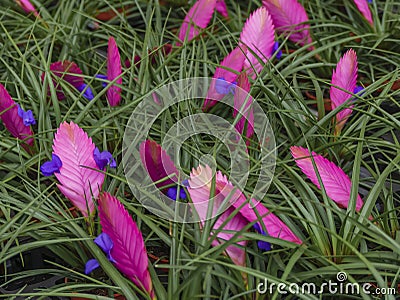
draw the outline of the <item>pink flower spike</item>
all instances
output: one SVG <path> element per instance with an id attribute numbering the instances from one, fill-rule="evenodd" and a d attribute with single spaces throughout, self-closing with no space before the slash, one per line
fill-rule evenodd
<path id="1" fill-rule="evenodd" d="M 206 111 L 216 104 L 219 101 L 225 97 L 226 93 L 218 88 L 224 80 L 229 84 L 233 84 L 237 80 L 238 74 L 236 73 L 240 73 L 243 67 L 245 57 L 244 53 L 246 48 L 242 49 L 237 47 L 226 56 L 221 62 L 219 67 L 217 67 L 213 77 L 202 109 Z"/>
<path id="2" fill-rule="evenodd" d="M 247 47 L 246 58 L 244 62 L 244 67 L 254 79 L 256 75 L 253 71 L 253 66 L 257 74 L 262 70 L 263 66 L 259 61 L 260 60 L 266 63 L 271 56 L 274 44 L 275 35 L 274 26 L 270 15 L 265 7 L 260 7 L 250 15 L 245 24 L 241 33 L 240 38 L 241 43 L 240 44 L 243 48 L 243 44 Z"/>
<path id="3" fill-rule="evenodd" d="M 221 14 L 224 18 L 228 18 L 229 17 L 227 8 L 226 4 L 224 0 L 217 0 L 216 3 L 216 11 Z"/>
<path id="4" fill-rule="evenodd" d="M 107 234 L 111 238 L 113 245 L 109 255 L 115 260 L 115 266 L 136 285 L 146 291 L 150 295 L 152 299 L 155 299 L 151 278 L 148 269 L 148 262 L 147 253 L 142 235 L 136 224 L 132 219 L 128 212 L 117 198 L 108 193 L 102 193 L 99 198 L 99 217 L 102 228 L 102 232 Z"/>
<path id="5" fill-rule="evenodd" d="M 95 146 L 91 139 L 79 126 L 72 122 L 69 124 L 65 122 L 60 125 L 57 131 L 53 143 L 53 154 L 57 155 L 62 162 L 62 166 L 57 173 L 54 173 L 60 184 L 57 185 L 60 190 L 82 213 L 86 218 L 94 212 L 94 203 L 92 198 L 98 198 L 104 179 L 105 175 L 99 171 L 98 167 L 94 158 L 94 154 Z"/>
<path id="6" fill-rule="evenodd" d="M 253 99 L 249 94 L 250 90 L 250 84 L 247 77 L 246 73 L 242 73 L 238 78 L 238 82 L 235 90 L 234 99 L 234 106 L 233 117 L 236 117 L 239 111 L 243 115 L 235 126 L 235 127 L 241 134 L 245 134 L 248 139 L 252 137 L 254 133 L 254 115 L 252 107 L 252 103 Z M 246 121 L 247 123 L 247 127 L 246 132 L 244 132 Z M 250 141 L 246 141 L 247 144 Z"/>
<path id="7" fill-rule="evenodd" d="M 330 91 L 330 96 L 331 100 L 332 110 L 343 104 L 352 97 L 352 95 L 356 86 L 357 78 L 358 67 L 357 56 L 354 50 L 350 49 L 343 56 L 338 63 L 335 70 L 333 72 Z M 339 134 L 348 118 L 352 112 L 353 105 L 337 113 L 336 118 L 336 123 L 335 132 Z"/>
<path id="8" fill-rule="evenodd" d="M 372 26 L 374 25 L 372 15 L 368 5 L 368 1 L 366 0 L 354 0 L 355 3 L 357 7 L 360 12 L 364 17 L 370 24 Z"/>
<path id="9" fill-rule="evenodd" d="M 177 183 L 179 173 L 174 164 L 169 156 L 161 146 L 154 141 L 146 140 L 141 144 L 139 149 L 142 163 L 144 167 L 147 171 L 152 181 L 156 182 L 164 179 L 164 181 L 158 183 L 157 187 L 161 189 L 165 186 Z"/>
<path id="10" fill-rule="evenodd" d="M 200 33 L 200 29 L 205 29 L 208 25 L 211 19 L 213 14 L 216 7 L 216 0 L 198 0 L 190 9 L 187 14 L 183 21 L 181 28 L 180 28 L 178 37 L 180 41 L 175 44 L 180 47 L 185 40 L 190 41 Z"/>
<path id="11" fill-rule="evenodd" d="M 33 133 L 30 126 L 25 126 L 23 119 L 18 112 L 18 106 L 11 97 L 5 88 L 1 83 L 0 85 L 0 118 L 9 132 L 16 138 L 23 141 L 22 146 L 29 152 L 31 147 L 33 146 L 34 141 L 33 137 Z"/>
<path id="12" fill-rule="evenodd" d="M 31 3 L 29 0 L 15 0 L 16 3 L 28 14 L 32 13 L 37 17 L 39 17 L 39 14 L 35 8 Z"/>
<path id="13" fill-rule="evenodd" d="M 116 79 L 115 83 L 107 91 L 107 98 L 110 106 L 116 106 L 120 103 L 121 99 L 121 92 L 122 76 L 121 78 L 122 70 L 120 56 L 119 51 L 114 38 L 110 36 L 108 43 L 107 69 L 107 78 L 109 81 L 113 81 Z"/>
<path id="14" fill-rule="evenodd" d="M 309 32 L 310 24 L 301 24 L 309 21 L 307 14 L 303 6 L 296 0 L 263 0 L 263 5 L 266 7 L 270 14 L 276 29 L 280 33 L 288 35 L 290 40 L 302 46 L 313 43 Z M 310 50 L 314 50 L 314 46 L 310 46 Z"/>
<path id="15" fill-rule="evenodd" d="M 74 88 L 79 89 L 84 83 L 81 70 L 76 63 L 68 61 L 59 61 L 51 64 L 50 67 L 50 71 L 56 76 L 71 84 Z M 62 100 L 65 99 L 65 95 L 60 84 L 53 77 L 52 81 L 54 86 L 56 90 L 58 100 Z M 42 81 L 44 81 L 44 72 L 41 77 Z"/>
<path id="16" fill-rule="evenodd" d="M 343 170 L 327 159 L 313 152 L 311 153 L 327 195 L 331 199 L 341 207 L 347 208 L 349 204 L 352 183 L 349 177 L 345 174 Z M 320 190 L 321 188 L 311 157 L 309 150 L 305 148 L 297 146 L 290 147 L 293 158 L 296 160 L 296 163 L 301 170 Z M 356 211 L 359 212 L 363 205 L 361 197 L 357 194 L 356 205 Z"/>
<path id="17" fill-rule="evenodd" d="M 210 167 L 206 165 L 205 167 L 199 166 L 196 170 L 194 167 L 190 175 L 188 191 L 193 202 L 193 205 L 201 221 L 201 224 L 204 225 L 204 219 L 206 221 L 210 194 L 212 178 L 213 178 L 212 171 Z M 225 231 L 231 231 L 235 232 L 242 231 L 244 227 L 248 224 L 247 220 L 239 213 L 235 213 L 237 214 L 221 228 L 222 224 L 228 219 L 235 209 L 231 207 L 218 216 L 213 227 L 213 230 L 222 230 L 217 234 L 217 238 L 212 241 L 212 246 L 217 246 L 233 238 L 234 234 Z M 242 240 L 226 247 L 226 253 L 236 265 L 245 266 L 245 253 L 244 248 L 247 244 L 247 240 Z M 223 203 L 225 197 L 218 191 L 216 191 L 213 206 L 213 216 L 215 216 Z M 221 181 L 221 185 L 230 183 L 223 176 L 219 171 L 217 174 L 217 180 Z"/>
<path id="18" fill-rule="evenodd" d="M 281 221 L 278 217 L 265 208 L 261 202 L 253 199 L 249 202 L 240 190 L 236 188 L 227 180 L 226 176 L 217 173 L 217 180 L 216 185 L 217 189 L 225 198 L 230 197 L 230 202 L 235 209 L 240 208 L 240 213 L 249 223 L 252 222 L 258 221 L 258 224 L 264 224 L 268 234 L 272 237 L 277 238 L 298 244 L 302 244 L 301 239 L 294 234 L 286 224 Z M 261 230 L 263 227 L 259 225 Z"/>

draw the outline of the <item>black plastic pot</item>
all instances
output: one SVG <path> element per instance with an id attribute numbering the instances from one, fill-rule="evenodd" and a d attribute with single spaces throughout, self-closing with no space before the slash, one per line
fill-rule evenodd
<path id="1" fill-rule="evenodd" d="M 0 295 L 12 295 L 30 293 L 30 294 L 51 288 L 53 286 L 63 283 L 64 277 L 44 272 L 30 277 L 28 272 L 24 277 L 24 273 L 32 270 L 49 269 L 54 269 L 55 266 L 46 261 L 50 261 L 62 264 L 58 257 L 49 250 L 42 247 L 23 252 L 24 253 L 18 253 L 13 257 L 5 262 L 0 268 Z M 19 300 L 26 299 L 26 296 L 11 296 L 7 299 L 14 299 Z M 68 300 L 68 298 L 62 297 L 48 297 L 44 299 L 63 300 Z M 28 238 L 21 238 L 18 242 L 22 244 L 32 240 Z M 21 275 L 19 279 L 15 279 L 15 274 Z"/>

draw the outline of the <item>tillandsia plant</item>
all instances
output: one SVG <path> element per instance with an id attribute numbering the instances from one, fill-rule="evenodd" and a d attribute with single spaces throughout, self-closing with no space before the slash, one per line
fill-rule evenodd
<path id="1" fill-rule="evenodd" d="M 310 1 L 301 0 L 227 1 L 220 0 L 106 1 L 72 0 L 67 1 L 1 0 L 0 24 L 0 298 L 43 299 L 283 299 L 397 299 L 399 294 L 400 237 L 400 123 L 400 74 L 400 3 L 394 0 L 368 0 Z M 207 78 L 186 97 L 182 83 L 199 77 Z M 210 127 L 221 121 L 224 130 L 206 130 L 198 125 L 204 120 Z M 128 135 L 133 111 L 139 124 L 136 134 Z M 163 212 L 149 210 L 152 203 L 162 203 Z M 139 178 L 131 179 L 137 166 L 144 170 Z M 249 168 L 237 179 L 237 165 Z M 331 283 L 339 284 L 337 292 L 324 288 Z M 171 148 L 171 143 L 181 139 L 179 149 Z M 168 208 L 172 211 L 172 218 L 163 217 Z M 177 222 L 181 214 L 192 218 Z M 149 193 L 148 183 L 156 193 Z M 269 171 L 262 177 L 265 165 Z M 226 135 L 232 143 L 226 145 Z"/>
<path id="2" fill-rule="evenodd" d="M 104 159 L 115 167 L 114 163 L 111 156 L 107 161 L 107 158 L 102 156 L 98 149 L 87 135 L 79 126 L 72 122 L 68 123 L 64 121 L 60 126 L 55 135 L 53 146 L 52 160 L 44 163 L 41 167 L 42 173 L 46 176 L 54 174 L 60 183 L 57 185 L 60 190 L 81 212 L 86 217 L 93 214 L 95 207 L 93 199 L 97 199 L 103 184 L 105 175 L 99 171 L 104 169 Z"/>
<path id="3" fill-rule="evenodd" d="M 190 179 L 184 184 L 187 188 L 195 211 L 202 223 L 207 219 L 207 213 L 211 205 L 214 214 L 223 208 L 225 199 L 233 203 L 227 206 L 226 210 L 218 216 L 212 230 L 222 230 L 212 242 L 213 245 L 217 245 L 229 240 L 235 235 L 223 232 L 225 231 L 231 231 L 235 232 L 240 231 L 248 224 L 257 222 L 257 229 L 265 235 L 290 241 L 299 244 L 303 242 L 277 217 L 261 204 L 253 199 L 249 202 L 252 206 L 250 207 L 243 205 L 247 202 L 244 195 L 232 185 L 219 170 L 216 175 L 215 190 L 212 190 L 212 184 L 213 174 L 211 169 L 208 165 L 202 166 L 194 167 L 190 175 Z M 171 159 L 162 147 L 153 141 L 146 141 L 142 143 L 140 148 L 142 161 L 153 181 L 157 182 L 162 179 L 165 180 L 156 185 L 166 193 L 172 200 L 186 199 L 183 185 L 178 190 L 183 191 L 178 198 L 173 179 L 176 181 L 178 172 Z M 245 240 L 235 245 L 227 246 L 226 252 L 235 264 L 241 265 L 245 265 L 245 252 L 243 248 L 248 244 Z M 173 186 L 166 190 L 162 187 L 173 184 Z M 216 198 L 213 202 L 209 198 L 214 194 Z M 234 210 L 239 208 L 239 213 L 233 214 Z"/>
<path id="4" fill-rule="evenodd" d="M 373 19 L 368 4 L 373 1 L 371 0 L 354 0 L 355 3 L 357 7 L 360 12 L 364 17 L 370 24 L 372 27 L 374 24 Z"/>
<path id="5" fill-rule="evenodd" d="M 338 63 L 335 70 L 333 72 L 330 93 L 332 109 L 333 110 L 342 105 L 346 103 L 351 97 L 353 93 L 356 94 L 360 91 L 359 87 L 356 85 L 357 81 L 358 64 L 357 60 L 357 56 L 354 50 L 350 49 L 343 56 Z M 340 134 L 340 133 L 348 118 L 352 112 L 352 104 L 350 107 L 346 108 L 341 111 L 337 113 L 335 123 L 335 134 Z"/>
<path id="6" fill-rule="evenodd" d="M 297 43 L 301 46 L 312 44 L 312 39 L 309 31 L 310 25 L 306 23 L 310 20 L 309 19 L 306 12 L 304 8 L 300 2 L 296 0 L 263 0 L 263 5 L 268 11 L 271 16 L 274 25 L 276 29 L 279 33 L 287 35 L 290 40 Z M 312 50 L 316 48 L 312 45 L 308 48 Z"/>
<path id="7" fill-rule="evenodd" d="M 32 147 L 34 143 L 33 134 L 31 127 L 31 125 L 37 124 L 36 123 L 31 110 L 25 111 L 17 104 L 16 104 L 7 91 L 4 86 L 0 84 L 0 118 L 7 129 L 11 134 L 13 136 L 21 141 L 22 145 L 25 149 L 29 151 Z"/>
<path id="8" fill-rule="evenodd" d="M 71 85 L 80 92 L 83 92 L 83 95 L 86 99 L 91 100 L 94 98 L 93 92 L 92 92 L 91 88 L 84 83 L 83 75 L 81 70 L 76 63 L 68 61 L 58 61 L 50 65 L 50 70 L 51 74 L 55 75 L 55 76 L 60 78 Z M 54 79 L 52 81 L 56 89 L 57 95 L 58 100 L 62 100 L 66 97 L 62 89 L 62 85 Z M 43 73 L 41 78 L 44 80 L 45 74 Z"/>
<path id="9" fill-rule="evenodd" d="M 28 14 L 32 13 L 35 17 L 39 17 L 39 14 L 34 6 L 29 0 L 15 0 L 16 3 Z"/>
<path id="10" fill-rule="evenodd" d="M 220 65 L 215 72 L 203 106 L 203 110 L 207 110 L 214 105 L 227 94 L 234 91 L 234 87 L 237 83 L 238 74 L 243 70 L 254 79 L 257 74 L 263 69 L 264 65 L 274 52 L 274 27 L 270 16 L 265 8 L 258 8 L 247 20 L 242 30 L 240 37 L 241 43 L 221 61 Z M 262 63 L 258 60 L 262 58 Z"/>
<path id="11" fill-rule="evenodd" d="M 139 288 L 143 289 L 149 294 L 152 299 L 156 298 L 152 287 L 152 283 L 148 269 L 148 261 L 147 254 L 142 235 L 136 224 L 118 199 L 107 193 L 102 193 L 99 198 L 99 213 L 100 223 L 102 227 L 102 233 L 95 241 L 107 254 L 107 258 L 116 265 L 116 267 L 138 286 Z M 92 264 L 89 260 L 85 272 L 90 273 L 94 269 Z M 96 268 L 98 262 L 94 262 Z"/>
<path id="12" fill-rule="evenodd" d="M 351 194 L 351 179 L 345 174 L 343 170 L 325 158 L 313 152 L 312 156 L 307 149 L 300 147 L 292 146 L 291 151 L 293 158 L 296 159 L 296 164 L 300 167 L 302 171 L 319 189 L 324 188 L 328 196 L 340 206 L 344 208 L 348 208 Z M 355 210 L 360 211 L 363 205 L 361 197 L 357 194 L 355 205 Z M 313 161 L 316 167 L 314 168 Z M 319 175 L 320 179 L 317 179 Z"/>

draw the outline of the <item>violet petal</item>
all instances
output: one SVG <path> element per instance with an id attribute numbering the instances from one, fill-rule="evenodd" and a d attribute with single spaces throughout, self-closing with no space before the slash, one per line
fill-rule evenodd
<path id="1" fill-rule="evenodd" d="M 83 84 L 81 85 L 77 88 L 79 92 L 80 92 L 84 91 L 83 95 L 86 99 L 90 101 L 93 100 L 94 97 L 93 92 L 90 87 L 86 84 Z"/>
<path id="2" fill-rule="evenodd" d="M 175 186 L 170 188 L 169 188 L 166 194 L 167 194 L 168 197 L 173 200 L 176 201 L 177 197 L 177 186 Z M 179 198 L 184 200 L 187 197 L 185 192 L 183 188 L 184 187 L 180 187 Z"/>
<path id="3" fill-rule="evenodd" d="M 225 94 L 234 93 L 234 89 L 236 85 L 236 84 L 234 81 L 233 83 L 226 81 L 223 77 L 219 77 L 216 81 L 215 85 L 215 89 L 217 93 L 227 95 Z"/>
<path id="4" fill-rule="evenodd" d="M 278 52 L 279 47 L 279 43 L 280 42 L 276 41 L 273 46 L 273 47 L 271 55 L 273 55 L 276 51 L 277 53 L 275 57 L 279 60 L 280 59 L 282 55 L 282 51 L 280 49 Z"/>
<path id="5" fill-rule="evenodd" d="M 100 152 L 100 150 L 96 147 L 93 154 L 94 155 L 94 159 L 96 163 L 100 170 L 104 170 L 104 168 L 108 165 L 110 165 L 111 168 L 115 168 L 116 167 L 116 163 L 110 152 L 106 151 Z"/>
<path id="6" fill-rule="evenodd" d="M 40 169 L 44 176 L 50 176 L 54 174 L 55 173 L 59 173 L 62 166 L 62 164 L 61 160 L 56 154 L 52 154 L 52 160 L 47 162 L 43 163 Z"/>
<path id="7" fill-rule="evenodd" d="M 357 94 L 363 90 L 365 89 L 361 86 L 359 86 L 357 85 L 354 89 L 353 93 L 356 94 Z"/>
<path id="8" fill-rule="evenodd" d="M 89 259 L 85 265 L 85 274 L 87 275 L 89 274 L 100 266 L 99 262 L 95 259 L 90 259 L 90 261 Z"/>
<path id="9" fill-rule="evenodd" d="M 105 253 L 108 253 L 113 247 L 113 243 L 109 235 L 105 233 L 101 233 L 99 236 L 94 239 L 94 243 L 100 247 Z"/>
<path id="10" fill-rule="evenodd" d="M 94 239 L 95 244 L 99 246 L 107 256 L 108 260 L 114 263 L 116 263 L 115 259 L 111 256 L 111 251 L 113 247 L 113 243 L 112 240 L 108 234 L 103 232 L 99 236 Z"/>
<path id="11" fill-rule="evenodd" d="M 18 107 L 18 114 L 22 119 L 25 126 L 28 126 L 36 124 L 36 123 L 35 119 L 31 110 L 25 111 L 19 106 L 21 105 L 17 105 Z"/>
<path id="12" fill-rule="evenodd" d="M 99 74 L 94 77 L 105 80 L 108 80 L 107 76 L 103 74 Z M 103 88 L 107 87 L 108 83 L 104 81 L 101 81 L 102 86 Z"/>
<path id="13" fill-rule="evenodd" d="M 258 248 L 265 251 L 270 251 L 271 249 L 271 244 L 269 242 L 263 241 L 262 242 L 261 240 L 257 242 Z M 261 225 L 260 227 L 259 223 L 255 223 L 253 227 L 254 227 L 256 231 L 263 235 L 268 236 L 268 234 L 262 230 Z"/>

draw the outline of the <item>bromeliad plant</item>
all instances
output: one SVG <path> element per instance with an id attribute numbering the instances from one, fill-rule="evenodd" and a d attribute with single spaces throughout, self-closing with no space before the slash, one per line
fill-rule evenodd
<path id="1" fill-rule="evenodd" d="M 126 276 L 138 287 L 148 293 L 152 299 L 156 298 L 152 287 L 152 283 L 148 267 L 148 262 L 147 253 L 142 235 L 138 227 L 120 201 L 109 193 L 102 193 L 99 198 L 99 213 L 100 223 L 102 227 L 102 233 L 93 241 L 107 254 L 107 258 Z M 89 260 L 86 265 L 84 273 L 88 274 L 101 265 L 95 260 Z"/>
<path id="2" fill-rule="evenodd" d="M 65 122 L 60 125 L 54 138 L 52 160 L 44 163 L 40 168 L 45 177 L 54 174 L 60 183 L 57 185 L 60 190 L 85 217 L 93 218 L 96 212 L 95 202 L 98 201 L 99 216 L 102 232 L 94 241 L 106 254 L 108 259 L 139 288 L 145 290 L 153 300 L 155 297 L 148 268 L 147 254 L 142 236 L 137 226 L 118 199 L 108 193 L 101 192 L 105 177 L 103 170 L 108 165 L 114 169 L 117 165 L 111 154 L 107 151 L 100 152 L 89 137 L 79 126 L 72 122 Z M 96 259 L 91 259 L 86 264 L 84 273 L 89 274 L 100 265 Z"/>
<path id="3" fill-rule="evenodd" d="M 242 232 L 248 224 L 253 224 L 258 232 L 274 238 L 286 240 L 294 243 L 301 244 L 302 242 L 281 220 L 261 204 L 261 202 L 254 199 L 248 201 L 241 191 L 232 185 L 224 175 L 219 170 L 216 174 L 214 191 L 212 188 L 213 184 L 213 173 L 209 165 L 204 165 L 193 169 L 190 175 L 190 179 L 184 184 L 187 188 L 195 213 L 201 222 L 202 227 L 208 218 L 210 208 L 215 219 L 215 222 L 213 226 L 210 239 L 213 246 L 219 245 L 232 240 L 235 236 L 235 232 Z M 168 154 L 154 141 L 147 140 L 142 143 L 140 147 L 140 152 L 142 161 L 151 178 L 156 184 L 158 188 L 175 201 L 186 198 L 183 186 L 178 186 L 180 191 L 179 198 L 177 198 L 177 186 L 173 184 L 177 179 L 179 173 Z M 242 240 L 234 244 L 227 246 L 225 252 L 232 260 L 236 265 L 245 266 L 245 248 L 247 244 L 247 240 Z M 270 244 L 262 244 L 261 248 L 264 250 L 270 250 Z M 162 187 L 173 185 L 167 189 Z M 215 237 L 214 231 L 218 232 Z"/>
<path id="4" fill-rule="evenodd" d="M 68 123 L 64 122 L 60 126 L 55 135 L 53 146 L 52 160 L 44 163 L 41 167 L 42 173 L 46 176 L 54 174 L 60 183 L 57 185 L 60 190 L 80 211 L 85 217 L 92 216 L 95 210 L 94 199 L 98 198 L 104 181 L 105 175 L 102 171 L 105 165 L 105 160 L 109 164 L 115 167 L 115 163 L 110 154 L 102 154 L 83 130 L 79 126 L 72 122 Z"/>
<path id="5" fill-rule="evenodd" d="M 203 105 L 203 110 L 206 111 L 213 106 L 227 94 L 234 91 L 234 87 L 237 83 L 238 73 L 243 71 L 253 78 L 263 69 L 264 65 L 273 54 L 274 46 L 274 27 L 270 16 L 265 8 L 261 7 L 252 13 L 252 15 L 247 19 L 240 36 L 241 43 L 221 61 L 220 66 L 216 69 Z"/>
<path id="6" fill-rule="evenodd" d="M 95 98 L 91 89 L 88 85 L 84 83 L 83 75 L 81 70 L 76 63 L 68 61 L 60 61 L 50 64 L 50 74 L 59 78 L 60 78 L 80 92 L 82 92 L 84 97 L 89 101 Z M 62 100 L 67 97 L 63 91 L 62 83 L 57 80 L 53 77 L 52 82 L 55 88 L 58 100 Z M 41 78 L 44 82 L 45 73 L 43 73 Z"/>
<path id="7" fill-rule="evenodd" d="M 28 14 L 32 13 L 35 17 L 39 17 L 39 14 L 33 4 L 28 0 L 15 0 L 16 3 Z"/>
<path id="8" fill-rule="evenodd" d="M 338 63 L 335 70 L 333 72 L 331 85 L 330 91 L 331 105 L 333 110 L 340 106 L 344 105 L 348 100 L 352 98 L 353 93 L 356 94 L 360 91 L 357 85 L 356 86 L 357 80 L 358 64 L 357 60 L 357 56 L 354 50 L 350 49 L 343 56 Z M 340 134 L 340 133 L 346 122 L 352 112 L 352 105 L 348 106 L 350 107 L 344 109 L 336 114 L 335 127 L 334 131 L 336 135 Z"/>
<path id="9" fill-rule="evenodd" d="M 341 207 L 348 208 L 351 194 L 351 188 L 352 184 L 350 178 L 345 174 L 343 170 L 325 158 L 313 152 L 311 153 L 305 148 L 297 146 L 292 146 L 291 151 L 293 158 L 296 159 L 296 163 L 307 177 L 320 189 L 323 187 L 327 195 Z M 360 211 L 363 205 L 361 197 L 357 194 L 355 205 L 355 210 Z"/>
<path id="10" fill-rule="evenodd" d="M 271 16 L 274 25 L 278 33 L 286 35 L 289 39 L 295 43 L 297 43 L 301 46 L 312 44 L 312 39 L 309 30 L 310 26 L 308 23 L 309 19 L 305 10 L 303 6 L 296 0 L 263 0 L 263 5 L 268 11 Z M 312 45 L 308 48 L 312 50 L 316 48 Z"/>
<path id="11" fill-rule="evenodd" d="M 36 124 L 33 114 L 31 110 L 25 111 L 13 100 L 3 85 L 0 84 L 0 118 L 7 129 L 10 133 L 22 143 L 22 147 L 26 149 L 27 151 L 31 151 L 34 143 L 32 127 L 30 126 Z"/>

